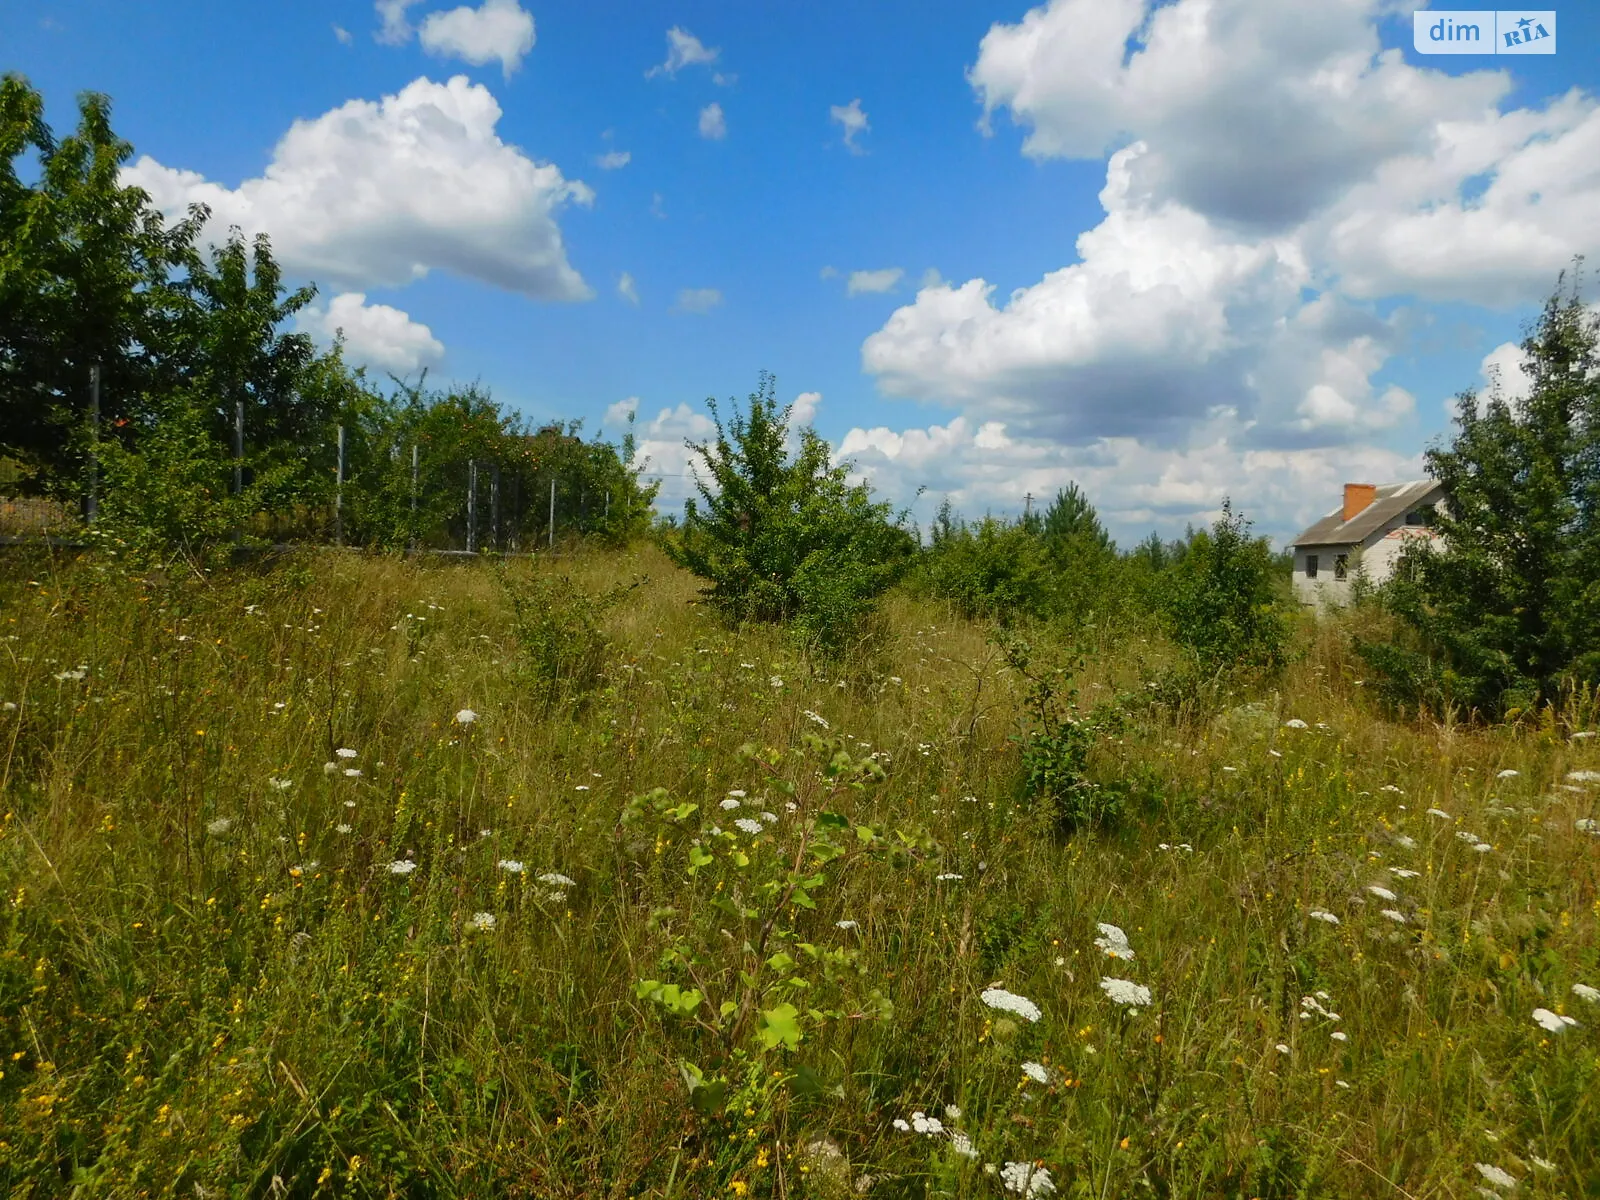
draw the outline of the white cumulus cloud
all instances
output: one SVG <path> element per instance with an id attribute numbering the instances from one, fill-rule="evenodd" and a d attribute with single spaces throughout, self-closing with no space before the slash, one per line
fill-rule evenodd
<path id="1" fill-rule="evenodd" d="M 488 90 L 459 75 L 442 84 L 422 77 L 379 101 L 353 100 L 316 118 L 296 121 L 276 146 L 263 174 L 230 188 L 191 171 L 165 166 L 145 155 L 122 171 L 123 181 L 144 188 L 167 215 L 181 214 L 192 201 L 208 204 L 213 214 L 207 235 L 222 242 L 230 225 L 239 225 L 249 237 L 261 230 L 271 235 L 275 254 L 285 269 L 348 289 L 403 285 L 438 269 L 545 300 L 582 300 L 593 293 L 568 261 L 557 217 L 569 204 L 590 205 L 594 194 L 583 182 L 567 179 L 556 165 L 534 161 L 495 133 L 502 110 Z"/>
<path id="2" fill-rule="evenodd" d="M 427 326 L 410 318 L 407 313 L 388 305 L 367 303 L 363 292 L 337 294 L 325 306 L 315 303 L 295 313 L 296 330 L 311 334 L 320 344 L 329 345 L 342 333 L 345 359 L 353 365 L 402 375 L 439 361 L 445 348 Z"/>
<path id="3" fill-rule="evenodd" d="M 843 132 L 843 143 L 850 152 L 856 154 L 862 154 L 866 151 L 854 140 L 859 134 L 870 131 L 867 114 L 861 109 L 860 101 L 858 97 L 851 101 L 849 105 L 830 105 L 830 119 L 840 124 Z"/>
<path id="4" fill-rule="evenodd" d="M 380 26 L 373 36 L 381 43 L 391 45 L 399 45 L 405 43 L 414 32 L 407 17 L 407 10 L 417 4 L 421 0 L 375 0 L 374 6 L 380 21 Z"/>
<path id="5" fill-rule="evenodd" d="M 333 24 L 332 29 L 337 41 L 344 45 L 350 45 L 353 40 L 351 33 L 348 30 L 337 24 Z"/>
<path id="6" fill-rule="evenodd" d="M 629 303 L 638 306 L 639 298 L 636 282 L 631 273 L 623 271 L 618 281 L 617 290 L 619 295 Z"/>
<path id="7" fill-rule="evenodd" d="M 726 125 L 725 116 L 720 103 L 714 102 L 701 109 L 698 120 L 698 130 L 701 137 L 713 140 L 720 140 L 726 136 Z"/>
<path id="8" fill-rule="evenodd" d="M 708 48 L 696 37 L 683 28 L 675 26 L 667 30 L 668 54 L 665 62 L 652 68 L 646 72 L 647 79 L 662 74 L 672 78 L 683 67 L 695 65 L 708 65 L 716 62 L 720 54 L 720 48 Z M 716 82 L 723 82 L 720 76 Z"/>
<path id="9" fill-rule="evenodd" d="M 603 170 L 615 170 L 626 166 L 631 160 L 631 152 L 614 150 L 605 153 L 596 160 L 599 167 Z"/>
<path id="10" fill-rule="evenodd" d="M 715 288 L 699 288 L 697 289 L 683 289 L 678 292 L 675 307 L 676 311 L 687 313 L 703 314 L 720 305 L 724 299 L 721 291 Z"/>
<path id="11" fill-rule="evenodd" d="M 446 11 L 431 13 L 423 21 L 419 30 L 419 42 L 426 51 L 439 57 L 453 57 L 478 66 L 498 60 L 507 79 L 535 45 L 535 24 L 533 16 L 519 5 L 518 0 L 485 0 L 479 8 L 463 6 Z"/>

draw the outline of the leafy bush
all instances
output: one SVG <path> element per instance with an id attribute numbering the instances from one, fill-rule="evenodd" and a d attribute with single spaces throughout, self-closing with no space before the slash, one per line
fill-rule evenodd
<path id="1" fill-rule="evenodd" d="M 640 578 L 626 584 L 618 584 L 600 594 L 590 593 L 567 576 L 539 575 L 519 580 L 503 569 L 499 575 L 500 585 L 513 613 L 512 632 L 519 646 L 533 697 L 547 708 L 558 700 L 580 698 L 602 681 L 610 640 L 603 627 L 603 617 L 648 580 Z"/>
<path id="2" fill-rule="evenodd" d="M 848 486 L 849 464 L 831 464 L 828 444 L 809 428 L 799 430 L 798 451 L 791 457 L 788 446 L 790 408 L 777 405 L 774 378 L 764 373 L 758 391 L 750 396 L 747 410 L 724 423 L 715 401 L 708 401 L 716 427 L 715 441 L 687 444 L 707 464 L 710 479 L 695 478 L 700 500 L 689 499 L 681 529 L 670 532 L 663 542 L 672 560 L 710 582 L 702 593 L 724 616 L 734 621 L 789 622 L 807 648 L 834 656 L 849 648 L 880 595 L 902 575 L 913 549 L 912 538 L 886 502 L 874 503 L 867 485 Z"/>
<path id="3" fill-rule="evenodd" d="M 1188 651 L 1202 675 L 1241 666 L 1276 667 L 1283 662 L 1287 645 L 1287 624 L 1276 584 L 1274 557 L 1265 538 L 1249 538 L 1247 521 L 1224 499 L 1223 512 L 1209 532 L 1199 532 L 1171 578 L 1166 604 L 1174 639 Z"/>

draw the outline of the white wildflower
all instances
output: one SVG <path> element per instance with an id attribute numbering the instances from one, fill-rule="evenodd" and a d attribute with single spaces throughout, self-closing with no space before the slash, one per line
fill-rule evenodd
<path id="1" fill-rule="evenodd" d="M 538 875 L 537 881 L 553 888 L 571 888 L 576 886 L 576 881 L 563 874 L 552 872 L 548 872 Z"/>
<path id="2" fill-rule="evenodd" d="M 343 773 L 346 778 L 356 778 L 362 776 L 362 770 L 359 768 L 346 768 Z"/>
<path id="3" fill-rule="evenodd" d="M 1000 1169 L 999 1176 L 1007 1191 L 1029 1198 L 1054 1193 L 1056 1188 L 1047 1169 L 1028 1162 L 1009 1161 Z"/>
<path id="4" fill-rule="evenodd" d="M 999 987 L 991 987 L 980 993 L 980 1000 L 988 1007 L 1020 1016 L 1031 1022 L 1037 1022 L 1042 1015 L 1040 1010 L 1031 1000 Z"/>
<path id="5" fill-rule="evenodd" d="M 1309 727 L 1306 722 L 1298 718 L 1292 718 L 1284 722 L 1284 727 L 1294 729 L 1305 729 Z"/>
<path id="6" fill-rule="evenodd" d="M 1390 872 L 1398 878 L 1403 879 L 1413 879 L 1420 877 L 1420 872 L 1409 869 L 1395 867 L 1391 867 Z"/>
<path id="7" fill-rule="evenodd" d="M 816 724 L 825 730 L 830 729 L 830 723 L 818 713 L 808 709 L 803 711 L 803 715 Z"/>
<path id="8" fill-rule="evenodd" d="M 514 874 L 522 874 L 526 870 L 525 865 L 522 861 L 511 859 L 503 859 L 498 862 L 499 869 Z"/>
<path id="9" fill-rule="evenodd" d="M 1329 1035 L 1332 1040 L 1340 1042 L 1344 1042 L 1348 1040 L 1347 1035 L 1341 1031 L 1335 1030 Z"/>
<path id="10" fill-rule="evenodd" d="M 1453 819 L 1449 813 L 1436 807 L 1432 807 L 1426 810 L 1427 815 L 1444 820 L 1451 820 Z"/>
<path id="11" fill-rule="evenodd" d="M 1547 1172 L 1552 1172 L 1556 1170 L 1556 1165 L 1552 1162 L 1536 1155 L 1530 1155 L 1529 1160 L 1536 1169 Z M 1574 737 L 1580 736 L 1575 734 Z"/>
<path id="12" fill-rule="evenodd" d="M 1487 1182 L 1496 1187 L 1508 1190 L 1516 1187 L 1518 1180 L 1497 1166 L 1483 1163 L 1476 1163 L 1475 1167 L 1480 1174 Z"/>
<path id="13" fill-rule="evenodd" d="M 1519 777 L 1520 772 L 1514 769 L 1502 769 L 1497 775 L 1498 779 L 1507 779 Z"/>
<path id="14" fill-rule="evenodd" d="M 491 931 L 497 926 L 497 920 L 494 914 L 486 911 L 474 913 L 469 923 L 472 928 L 479 931 Z"/>
<path id="15" fill-rule="evenodd" d="M 267 781 L 268 786 L 274 790 L 279 791 L 286 791 L 292 789 L 294 783 L 293 779 L 270 777 Z"/>
<path id="16" fill-rule="evenodd" d="M 958 873 L 947 873 L 940 874 L 935 877 L 936 881 L 944 882 L 947 881 L 959 881 L 963 880 L 964 876 Z"/>
<path id="17" fill-rule="evenodd" d="M 1278 1043 L 1275 1047 L 1278 1053 L 1285 1055 L 1289 1055 L 1291 1051 L 1289 1046 L 1284 1043 Z"/>
<path id="18" fill-rule="evenodd" d="M 1310 911 L 1309 916 L 1311 918 L 1332 925 L 1338 925 L 1341 923 L 1339 917 L 1332 913 L 1325 910 L 1317 909 Z"/>
<path id="19" fill-rule="evenodd" d="M 950 1136 L 951 1149 L 957 1154 L 970 1159 L 975 1159 L 979 1157 L 979 1152 L 968 1135 L 960 1131 L 951 1131 Z"/>
<path id="20" fill-rule="evenodd" d="M 769 680 L 770 685 L 775 689 L 781 689 L 784 685 L 784 681 L 780 676 L 772 675 Z"/>
<path id="21" fill-rule="evenodd" d="M 1581 832 L 1587 832 L 1593 834 L 1600 833 L 1600 823 L 1591 818 L 1580 818 L 1574 821 L 1574 828 Z"/>
<path id="22" fill-rule="evenodd" d="M 1586 784 L 1600 782 L 1600 771 L 1588 770 L 1575 770 L 1568 773 L 1565 778 L 1570 782 L 1580 784 Z"/>
<path id="23" fill-rule="evenodd" d="M 1148 987 L 1126 980 L 1114 978 L 1102 978 L 1099 982 L 1100 989 L 1115 1003 L 1131 1008 L 1147 1006 L 1152 1003 L 1152 996 Z"/>
<path id="24" fill-rule="evenodd" d="M 1099 923 L 1097 927 L 1101 936 L 1095 939 L 1094 944 L 1110 957 L 1127 960 L 1131 960 L 1136 956 L 1130 947 L 1126 933 L 1119 927 L 1106 923 Z"/>
<path id="25" fill-rule="evenodd" d="M 853 919 L 841 919 L 835 923 L 837 928 L 848 931 L 853 930 L 858 928 L 858 922 Z"/>
<path id="26" fill-rule="evenodd" d="M 1581 983 L 1574 983 L 1571 988 L 1573 994 L 1591 1003 L 1600 1003 L 1600 989 Z"/>
<path id="27" fill-rule="evenodd" d="M 55 680 L 62 682 L 78 682 L 83 680 L 86 676 L 87 672 L 87 668 L 81 666 L 76 669 L 65 670 L 54 675 Z"/>
<path id="28" fill-rule="evenodd" d="M 353 827 L 346 823 L 340 823 L 334 827 L 336 832 L 342 835 L 347 835 L 353 832 Z"/>
<path id="29" fill-rule="evenodd" d="M 1474 843 L 1471 848 L 1476 852 L 1481 853 L 1488 853 L 1494 848 L 1490 842 L 1479 841 Z"/>
<path id="30" fill-rule="evenodd" d="M 1366 890 L 1371 894 L 1384 901 L 1393 902 L 1399 898 L 1396 893 L 1380 885 L 1373 884 L 1368 886 Z"/>
<path id="31" fill-rule="evenodd" d="M 396 860 L 389 863 L 387 869 L 389 873 L 400 876 L 407 876 L 417 868 L 417 864 L 410 860 Z"/>
<path id="32" fill-rule="evenodd" d="M 764 830 L 760 821 L 749 818 L 740 818 L 733 822 L 734 826 L 749 835 L 754 836 L 759 834 Z"/>
<path id="33" fill-rule="evenodd" d="M 910 1132 L 910 1126 L 908 1122 L 899 1118 L 895 1118 L 892 1122 L 893 1127 L 899 1131 L 906 1132 Z"/>
<path id="34" fill-rule="evenodd" d="M 475 722 L 478 718 L 478 714 L 474 711 L 464 707 L 455 714 L 455 719 L 457 723 L 463 726 L 468 726 Z"/>
<path id="35" fill-rule="evenodd" d="M 1408 924 L 1408 921 L 1404 914 L 1395 909 L 1384 909 L 1380 911 L 1382 916 L 1398 924 Z"/>
<path id="36" fill-rule="evenodd" d="M 1417 844 L 1414 839 L 1406 835 L 1395 835 L 1393 839 L 1396 845 L 1404 849 L 1410 850 L 1415 849 Z"/>
<path id="37" fill-rule="evenodd" d="M 356 750 L 348 748 L 338 748 L 335 753 L 336 757 L 340 759 L 353 759 L 359 756 Z"/>
<path id="38" fill-rule="evenodd" d="M 774 813 L 767 811 L 759 811 L 757 814 L 758 818 L 768 824 L 776 824 L 779 820 L 778 816 Z"/>
<path id="39" fill-rule="evenodd" d="M 338 762 L 334 761 L 324 762 L 323 769 L 325 775 L 330 776 L 337 774 L 340 768 Z"/>
<path id="40" fill-rule="evenodd" d="M 1335 1086 L 1345 1090 L 1350 1090 L 1350 1084 L 1343 1080 L 1335 1080 Z"/>
<path id="41" fill-rule="evenodd" d="M 226 834 L 233 826 L 232 818 L 219 817 L 207 823 L 207 832 L 214 836 L 220 836 Z"/>
<path id="42" fill-rule="evenodd" d="M 1051 1079 L 1047 1068 L 1039 1063 L 1031 1061 L 1024 1061 L 1019 1068 L 1029 1078 L 1040 1084 L 1048 1084 Z"/>
<path id="43" fill-rule="evenodd" d="M 1540 1007 L 1533 1010 L 1532 1017 L 1533 1021 L 1548 1032 L 1555 1033 L 1564 1032 L 1566 1028 L 1578 1025 L 1576 1020 L 1563 1014 L 1558 1014 L 1548 1009 Z"/>
<path id="44" fill-rule="evenodd" d="M 1395 785 L 1391 784 L 1386 784 L 1379 788 L 1379 791 L 1394 794 L 1404 794 L 1402 789 Z"/>
<path id="45" fill-rule="evenodd" d="M 945 1120 L 954 1121 L 960 1120 L 963 1114 L 961 1109 L 956 1104 L 950 1104 L 945 1106 Z"/>
<path id="46" fill-rule="evenodd" d="M 721 810 L 729 811 L 735 810 L 741 807 L 741 801 L 731 796 L 722 800 L 720 803 Z"/>
<path id="47" fill-rule="evenodd" d="M 929 1117 L 918 1110 L 911 1115 L 911 1126 L 913 1131 L 928 1136 L 934 1136 L 944 1132 L 942 1122 L 937 1117 Z"/>

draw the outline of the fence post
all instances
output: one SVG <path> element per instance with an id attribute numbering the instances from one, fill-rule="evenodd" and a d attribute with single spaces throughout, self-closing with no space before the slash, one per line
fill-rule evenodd
<path id="1" fill-rule="evenodd" d="M 477 465 L 476 459 L 469 459 L 468 473 L 467 520 L 466 548 L 468 553 L 474 553 L 476 549 L 476 529 L 475 525 L 476 507 Z"/>
<path id="2" fill-rule="evenodd" d="M 500 467 L 497 462 L 491 465 L 490 494 L 491 520 L 491 548 L 498 553 L 500 549 Z"/>
<path id="3" fill-rule="evenodd" d="M 411 494 L 410 498 L 411 524 L 409 543 L 413 553 L 416 549 L 417 543 L 418 474 L 418 445 L 414 442 L 411 449 Z"/>
<path id="4" fill-rule="evenodd" d="M 244 439 L 244 403 L 242 398 L 236 400 L 235 412 L 234 479 L 234 494 L 242 495 L 243 486 L 242 479 L 242 467 Z"/>
<path id="5" fill-rule="evenodd" d="M 101 366 L 98 362 L 90 367 L 91 413 L 91 433 L 90 466 L 86 512 L 88 522 L 93 523 L 97 520 L 98 498 L 98 444 L 100 424 L 100 400 Z"/>
<path id="6" fill-rule="evenodd" d="M 342 489 L 345 475 L 346 429 L 342 424 L 337 427 L 336 487 L 334 519 L 334 537 L 335 545 L 343 545 L 342 508 Z"/>
<path id="7" fill-rule="evenodd" d="M 511 520 L 509 541 L 512 554 L 519 551 L 519 535 L 521 519 L 520 500 L 520 488 L 519 475 L 514 473 L 511 478 L 511 495 L 510 502 Z"/>
<path id="8" fill-rule="evenodd" d="M 555 529 L 556 479 L 552 477 L 550 485 L 549 504 L 548 547 L 553 552 Z"/>

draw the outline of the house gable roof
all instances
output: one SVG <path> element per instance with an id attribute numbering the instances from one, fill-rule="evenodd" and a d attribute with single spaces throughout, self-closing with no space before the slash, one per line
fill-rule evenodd
<path id="1" fill-rule="evenodd" d="M 1443 492 L 1441 485 L 1433 479 L 1378 485 L 1373 501 L 1348 521 L 1343 520 L 1343 506 L 1336 508 L 1299 535 L 1291 544 L 1296 547 L 1357 544 L 1365 540 L 1369 535 L 1417 505 L 1430 502 Z"/>

